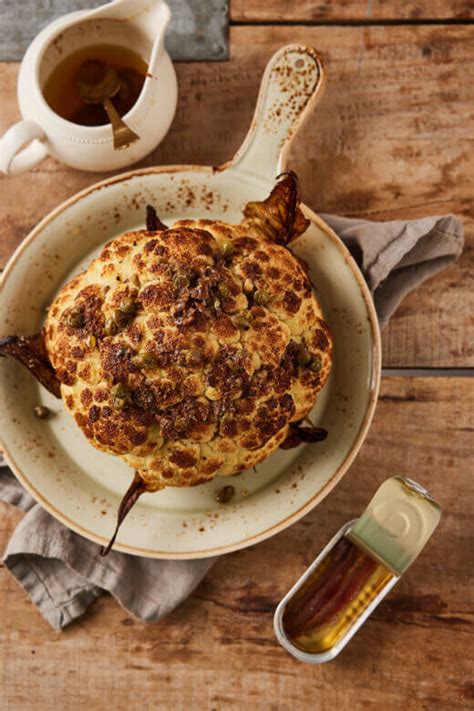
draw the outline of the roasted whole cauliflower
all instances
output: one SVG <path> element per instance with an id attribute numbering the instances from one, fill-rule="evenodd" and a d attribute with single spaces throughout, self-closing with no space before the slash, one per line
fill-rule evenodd
<path id="1" fill-rule="evenodd" d="M 0 342 L 0 353 L 18 356 L 37 376 L 40 381 L 61 398 L 88 440 L 97 448 L 123 458 L 137 473 L 119 511 L 119 524 L 142 491 L 157 491 L 166 486 L 184 487 L 198 485 L 218 475 L 234 475 L 259 463 L 277 448 L 322 439 L 326 434 L 317 428 L 302 426 L 329 374 L 332 357 L 332 339 L 304 266 L 286 246 L 309 226 L 300 209 L 296 176 L 291 173 L 283 175 L 266 201 L 246 204 L 242 224 L 233 225 L 211 220 L 180 220 L 169 228 L 160 222 L 152 206 L 147 208 L 147 229 L 125 233 L 109 242 L 88 268 L 62 288 L 49 310 L 40 338 L 11 337 Z"/>

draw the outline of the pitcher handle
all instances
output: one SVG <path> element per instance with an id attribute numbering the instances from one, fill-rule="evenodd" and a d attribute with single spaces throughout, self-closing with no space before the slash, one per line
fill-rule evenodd
<path id="1" fill-rule="evenodd" d="M 48 154 L 48 150 L 44 142 L 46 138 L 46 136 L 42 129 L 34 122 L 30 120 L 24 120 L 15 124 L 9 128 L 0 140 L 0 170 L 7 175 L 18 175 L 32 168 L 40 163 Z"/>
<path id="2" fill-rule="evenodd" d="M 288 45 L 277 51 L 270 60 L 263 75 L 256 107 L 251 127 L 241 147 L 226 168 L 259 176 L 270 182 L 274 181 L 276 175 L 285 169 L 288 149 L 297 130 L 310 113 L 322 93 L 323 79 L 323 67 L 321 57 L 313 47 L 298 45 Z"/>

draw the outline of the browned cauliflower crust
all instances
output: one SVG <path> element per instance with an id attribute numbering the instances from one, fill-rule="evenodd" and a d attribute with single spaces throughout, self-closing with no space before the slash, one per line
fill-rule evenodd
<path id="1" fill-rule="evenodd" d="M 46 351 L 61 385 L 61 395 L 68 409 L 90 442 L 97 448 L 122 457 L 136 471 L 149 492 L 168 486 L 192 486 L 208 481 L 216 475 L 233 475 L 261 462 L 287 438 L 291 425 L 306 418 L 331 370 L 332 340 L 306 271 L 284 244 L 308 226 L 297 204 L 290 205 L 294 217 L 275 207 L 276 198 L 284 198 L 285 180 L 275 188 L 273 203 L 251 203 L 246 209 L 247 218 L 238 226 L 207 220 L 181 220 L 168 229 L 158 221 L 158 230 L 128 232 L 109 242 L 88 269 L 64 286 L 51 307 L 44 328 Z"/>

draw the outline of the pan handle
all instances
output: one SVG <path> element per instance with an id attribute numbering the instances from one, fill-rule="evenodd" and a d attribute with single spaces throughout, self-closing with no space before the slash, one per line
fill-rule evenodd
<path id="1" fill-rule="evenodd" d="M 246 172 L 253 176 L 258 175 L 272 183 L 277 175 L 285 169 L 287 151 L 297 130 L 310 113 L 321 93 L 323 82 L 323 68 L 320 56 L 313 47 L 298 45 L 288 45 L 277 51 L 270 60 L 263 75 L 256 108 L 250 129 L 241 147 L 226 168 L 240 172 Z"/>

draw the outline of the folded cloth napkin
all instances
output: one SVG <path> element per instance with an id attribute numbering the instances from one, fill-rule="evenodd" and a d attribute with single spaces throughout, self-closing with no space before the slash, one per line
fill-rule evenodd
<path id="1" fill-rule="evenodd" d="M 386 222 L 374 222 L 358 219 L 328 215 L 320 215 L 341 238 L 358 264 L 372 293 L 381 329 L 386 326 L 390 317 L 404 297 L 427 279 L 451 264 L 460 256 L 464 245 L 463 228 L 461 221 L 453 215 L 427 217 L 408 221 L 398 220 Z"/>
<path id="2" fill-rule="evenodd" d="M 26 512 L 7 546 L 3 562 L 30 596 L 48 622 L 58 631 L 83 613 L 103 591 L 109 591 L 129 613 L 142 620 L 158 620 L 175 608 L 191 593 L 213 564 L 215 558 L 190 561 L 154 560 L 111 551 L 106 558 L 99 557 L 99 546 L 83 538 L 66 528 L 39 506 L 21 486 L 6 467 L 0 467 L 0 499 Z M 324 219 L 343 240 L 359 264 L 373 295 L 380 322 L 383 327 L 403 297 L 426 279 L 450 264 L 461 254 L 463 246 L 463 230 L 461 222 L 453 216 L 431 217 L 411 221 L 373 222 L 357 219 L 325 215 Z"/>

